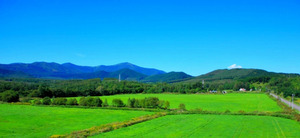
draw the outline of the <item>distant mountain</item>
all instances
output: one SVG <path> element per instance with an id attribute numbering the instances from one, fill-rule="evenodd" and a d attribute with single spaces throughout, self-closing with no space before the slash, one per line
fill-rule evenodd
<path id="1" fill-rule="evenodd" d="M 234 80 L 247 78 L 252 77 L 270 76 L 270 77 L 282 75 L 291 75 L 289 74 L 279 73 L 269 72 L 264 70 L 258 69 L 229 69 L 231 70 L 225 69 L 219 69 L 221 70 L 216 70 L 203 75 L 198 76 L 192 79 L 185 81 L 186 82 L 193 82 L 205 80 L 206 81 L 226 80 Z M 291 74 L 294 75 L 298 75 L 296 74 Z"/>
<path id="2" fill-rule="evenodd" d="M 168 72 L 170 73 L 155 75 L 149 76 L 142 80 L 142 82 L 171 82 L 183 80 L 190 78 L 192 78 L 192 76 L 187 74 L 183 72 Z"/>
<path id="3" fill-rule="evenodd" d="M 143 74 L 142 74 L 138 72 L 134 71 L 130 69 L 123 69 L 113 72 L 111 72 L 109 78 L 118 78 L 120 73 L 121 80 L 130 80 L 139 81 L 145 78 L 146 77 L 148 76 Z"/>
<path id="4" fill-rule="evenodd" d="M 147 77 L 146 75 L 139 73 L 129 69 L 122 69 L 114 72 L 98 71 L 90 73 L 74 74 L 68 74 L 56 76 L 52 76 L 52 78 L 63 79 L 84 79 L 101 78 L 101 79 L 108 78 L 116 78 L 118 79 L 120 74 L 121 80 L 122 80 L 140 81 L 141 80 L 146 77 Z"/>
<path id="5" fill-rule="evenodd" d="M 63 67 L 62 65 L 56 63 L 38 62 L 33 62 L 35 63 L 27 64 L 23 63 L 5 64 L 0 64 L 0 69 L 10 70 L 12 71 L 23 72 L 39 78 L 51 76 L 57 76 L 67 74 L 71 74 L 82 73 L 75 70 Z"/>
<path id="6" fill-rule="evenodd" d="M 71 70 L 73 70 L 77 72 L 84 73 L 88 73 L 95 72 L 95 67 L 85 66 L 81 66 L 70 63 L 65 63 L 60 65 L 62 65 L 62 66 Z"/>
<path id="7" fill-rule="evenodd" d="M 108 66 L 103 65 L 95 67 L 96 72 L 97 71 L 101 70 L 103 71 L 112 72 L 122 69 L 130 69 L 137 72 L 150 76 L 150 75 L 165 74 L 166 72 L 159 70 L 151 68 L 146 68 L 140 67 L 130 63 L 126 62 L 118 64 L 114 65 Z"/>
<path id="8" fill-rule="evenodd" d="M 34 77 L 30 75 L 23 72 L 12 71 L 10 70 L 0 69 L 0 78 L 30 78 Z"/>
<path id="9" fill-rule="evenodd" d="M 103 65 L 94 67 L 86 66 L 80 66 L 70 63 L 59 64 L 57 63 L 39 62 L 35 62 L 30 64 L 21 63 L 5 64 L 0 64 L 0 69 L 10 71 L 17 72 L 21 72 L 28 75 L 32 77 L 40 78 L 61 79 L 79 79 L 102 78 L 109 78 L 107 77 L 117 78 L 121 73 L 121 77 L 127 80 L 141 80 L 149 75 L 164 74 L 165 72 L 160 70 L 149 68 L 145 68 L 137 66 L 127 62 L 125 63 L 121 63 L 116 65 L 108 66 Z M 5 71 L 2 76 L 11 76 L 9 75 L 5 75 Z M 19 73 L 21 78 L 22 75 Z M 15 76 L 18 74 L 14 75 Z"/>

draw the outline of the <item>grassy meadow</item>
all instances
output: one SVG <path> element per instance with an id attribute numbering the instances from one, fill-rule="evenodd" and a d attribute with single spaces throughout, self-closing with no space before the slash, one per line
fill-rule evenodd
<path id="1" fill-rule="evenodd" d="M 142 116 L 148 114 L 153 114 L 153 113 L 141 111 L 127 111 L 119 110 L 97 109 L 88 109 L 74 108 L 52 107 L 40 106 L 18 105 L 0 104 L 0 137 L 48 137 L 55 134 L 63 134 L 70 133 L 76 130 L 86 129 L 91 127 L 109 123 L 122 121 L 129 120 L 132 118 Z"/>
<path id="2" fill-rule="evenodd" d="M 216 111 L 224 111 L 228 110 L 233 111 L 238 111 L 243 110 L 248 112 L 253 111 L 268 111 L 272 112 L 277 111 L 281 111 L 281 108 L 271 99 L 265 94 L 249 93 L 232 93 L 228 94 L 173 94 L 127 94 L 121 95 L 103 96 L 99 97 L 103 100 L 107 99 L 110 105 L 114 98 L 118 98 L 122 99 L 126 104 L 129 97 L 130 98 L 136 98 L 141 99 L 147 97 L 157 97 L 161 100 L 167 100 L 170 102 L 171 108 L 178 108 L 179 103 L 184 103 L 187 109 L 203 108 L 203 110 Z M 78 101 L 81 98 L 77 98 Z"/>
<path id="3" fill-rule="evenodd" d="M 124 128 L 118 129 L 110 132 L 104 133 L 94 136 L 95 137 L 137 137 L 268 137 L 272 138 L 291 137 L 300 137 L 300 125 L 297 121 L 282 118 L 266 116 L 251 116 L 229 115 L 204 115 L 194 114 L 192 115 L 170 115 L 159 118 Z"/>

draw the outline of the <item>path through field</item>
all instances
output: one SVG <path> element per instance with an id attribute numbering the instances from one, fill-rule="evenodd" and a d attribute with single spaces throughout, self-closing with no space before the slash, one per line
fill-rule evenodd
<path id="1" fill-rule="evenodd" d="M 282 102 L 286 103 L 287 105 L 292 106 L 297 110 L 300 111 L 300 106 L 290 102 L 290 101 L 285 100 L 285 99 L 280 97 L 281 96 L 275 95 L 277 94 L 270 93 L 270 95 L 274 96 L 272 97 L 278 98 L 279 97 Z"/>

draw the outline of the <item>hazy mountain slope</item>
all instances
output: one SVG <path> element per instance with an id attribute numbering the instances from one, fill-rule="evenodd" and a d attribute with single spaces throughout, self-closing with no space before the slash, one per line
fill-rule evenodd
<path id="1" fill-rule="evenodd" d="M 10 70 L 0 69 L 0 78 L 32 78 L 34 77 L 30 75 L 23 72 L 12 71 Z"/>
<path id="2" fill-rule="evenodd" d="M 56 63 L 38 62 L 33 62 L 35 63 L 27 64 L 23 63 L 5 64 L 0 64 L 0 69 L 23 72 L 31 75 L 37 77 L 44 77 L 61 75 L 66 74 L 71 74 L 82 73 L 75 70 L 66 68 Z"/>
<path id="3" fill-rule="evenodd" d="M 38 62 L 28 64 L 22 63 L 4 64 L 0 64 L 0 69 L 8 70 L 26 73 L 38 78 L 53 78 L 51 77 L 65 78 L 67 75 L 69 79 L 71 76 L 69 75 L 88 73 L 93 73 L 101 71 L 109 72 L 113 72 L 124 69 L 129 69 L 134 71 L 145 75 L 149 75 L 164 74 L 165 72 L 160 70 L 140 67 L 129 63 L 123 63 L 115 65 L 108 66 L 104 66 L 104 65 L 94 67 L 86 66 L 79 66 L 71 63 L 57 64 L 59 63 Z"/>
<path id="4" fill-rule="evenodd" d="M 103 65 L 95 67 L 96 72 L 97 71 L 101 70 L 109 72 L 113 72 L 121 69 L 130 69 L 137 72 L 144 74 L 150 76 L 148 75 L 153 75 L 162 74 L 166 73 L 166 72 L 159 70 L 151 68 L 146 68 L 140 67 L 130 63 L 126 62 L 124 63 L 117 64 L 115 65 L 107 66 Z"/>
<path id="5" fill-rule="evenodd" d="M 130 69 L 123 69 L 110 73 L 110 78 L 119 78 L 119 74 L 120 74 L 121 80 L 132 80 L 137 81 L 141 80 L 146 77 L 148 76 L 146 75 L 145 75 Z"/>
<path id="6" fill-rule="evenodd" d="M 192 78 L 192 76 L 187 74 L 183 72 L 168 72 L 170 73 L 155 75 L 149 76 L 142 80 L 142 82 L 172 82 L 178 80 L 183 80 L 188 78 Z"/>

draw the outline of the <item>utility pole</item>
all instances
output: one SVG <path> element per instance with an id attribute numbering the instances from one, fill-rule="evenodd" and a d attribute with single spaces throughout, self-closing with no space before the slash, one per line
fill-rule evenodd
<path id="1" fill-rule="evenodd" d="M 295 94 L 292 94 L 292 104 L 291 102 L 292 106 L 292 110 L 294 106 L 293 107 L 294 104 L 293 103 Z"/>

